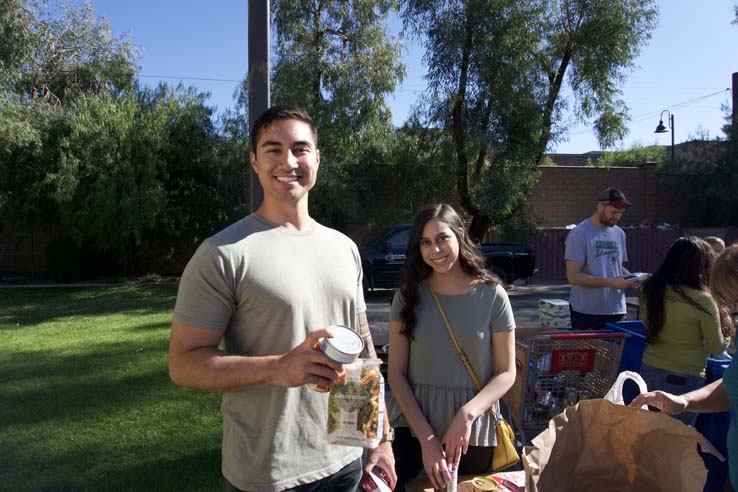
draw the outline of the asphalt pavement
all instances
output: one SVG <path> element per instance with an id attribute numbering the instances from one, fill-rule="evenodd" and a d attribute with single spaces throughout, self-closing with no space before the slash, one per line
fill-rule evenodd
<path id="1" fill-rule="evenodd" d="M 507 292 L 511 302 L 516 323 L 519 328 L 541 326 L 539 320 L 538 303 L 540 299 L 561 299 L 568 300 L 570 288 L 569 284 L 562 281 L 539 281 L 523 285 L 515 285 L 508 288 Z M 394 290 L 388 289 L 378 289 L 367 294 L 367 315 L 376 345 L 383 345 L 387 343 L 386 338 L 387 325 L 389 317 L 390 303 Z M 628 319 L 637 319 L 635 307 L 628 305 Z M 629 292 L 626 295 L 637 295 Z"/>

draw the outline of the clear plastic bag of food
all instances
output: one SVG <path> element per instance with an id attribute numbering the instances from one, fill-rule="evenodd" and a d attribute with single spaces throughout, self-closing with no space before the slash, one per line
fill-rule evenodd
<path id="1" fill-rule="evenodd" d="M 382 433 L 383 412 L 384 404 L 384 382 L 380 370 L 381 360 L 375 359 L 357 359 L 354 363 L 344 365 L 345 377 L 331 387 L 328 400 L 327 440 L 331 444 L 371 448 L 376 447 L 379 443 Z"/>

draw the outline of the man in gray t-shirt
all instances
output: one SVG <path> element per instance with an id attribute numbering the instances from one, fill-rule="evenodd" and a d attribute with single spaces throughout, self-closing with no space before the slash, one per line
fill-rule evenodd
<path id="1" fill-rule="evenodd" d="M 313 348 L 320 337 L 331 336 L 330 324 L 354 326 L 366 342 L 365 356 L 375 356 L 362 291 L 361 261 L 355 243 L 342 234 L 317 223 L 308 214 L 308 193 L 315 183 L 320 160 L 316 129 L 307 112 L 298 108 L 276 107 L 268 109 L 252 126 L 250 161 L 264 191 L 264 200 L 255 212 L 204 241 L 188 264 L 182 276 L 173 318 L 169 352 L 169 369 L 172 380 L 179 385 L 223 393 L 222 471 L 226 491 L 354 491 L 363 472 L 377 465 L 384 470 L 393 486 L 396 480 L 391 443 L 392 433 L 385 415 L 385 435 L 378 447 L 370 451 L 362 466 L 360 448 L 327 444 L 327 394 L 310 389 L 307 384 L 329 385 L 339 376 L 343 367 Z"/>
<path id="2" fill-rule="evenodd" d="M 608 322 L 615 322 L 623 319 L 626 311 L 624 288 L 637 286 L 636 282 L 625 280 L 624 276 L 630 273 L 623 265 L 627 260 L 626 243 L 624 231 L 616 225 L 626 208 L 631 205 L 620 190 L 610 186 L 598 195 L 594 213 L 575 227 L 567 236 L 565 255 L 567 278 L 571 285 L 570 300 L 571 323 L 574 329 L 600 329 Z"/>

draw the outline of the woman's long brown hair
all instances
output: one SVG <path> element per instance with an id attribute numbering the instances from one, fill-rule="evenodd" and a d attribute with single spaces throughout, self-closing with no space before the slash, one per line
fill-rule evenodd
<path id="1" fill-rule="evenodd" d="M 687 287 L 708 292 L 710 271 L 715 257 L 713 250 L 704 240 L 693 236 L 678 238 L 671 246 L 661 264 L 653 275 L 643 283 L 641 294 L 647 307 L 646 332 L 646 343 L 657 343 L 659 334 L 665 322 L 665 300 L 666 290 L 669 286 L 677 296 L 684 302 L 708 314 L 708 310 L 689 297 L 683 287 Z"/>
<path id="2" fill-rule="evenodd" d="M 418 289 L 422 283 L 431 276 L 433 269 L 425 263 L 420 252 L 420 242 L 425 225 L 432 219 L 438 219 L 448 224 L 458 240 L 459 246 L 459 262 L 462 269 L 465 273 L 486 283 L 494 285 L 501 283 L 500 279 L 486 269 L 486 262 L 479 249 L 466 232 L 462 220 L 454 209 L 449 204 L 436 204 L 421 210 L 416 217 L 411 230 L 406 253 L 405 261 L 401 271 L 401 283 L 400 290 L 404 303 L 400 313 L 400 317 L 402 321 L 401 333 L 411 339 L 417 323 L 416 309 L 420 301 Z"/>

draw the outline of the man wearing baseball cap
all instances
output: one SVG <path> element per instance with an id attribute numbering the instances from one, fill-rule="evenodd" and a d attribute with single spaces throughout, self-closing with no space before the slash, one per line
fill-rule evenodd
<path id="1" fill-rule="evenodd" d="M 567 278 L 571 285 L 570 298 L 571 328 L 585 330 L 602 329 L 606 323 L 619 321 L 624 318 L 626 311 L 625 288 L 638 286 L 637 282 L 625 280 L 624 276 L 630 273 L 623 265 L 627 260 L 625 232 L 617 224 L 626 208 L 631 205 L 622 191 L 614 187 L 609 187 L 598 194 L 594 213 L 575 227 L 567 236 L 565 254 Z"/>

